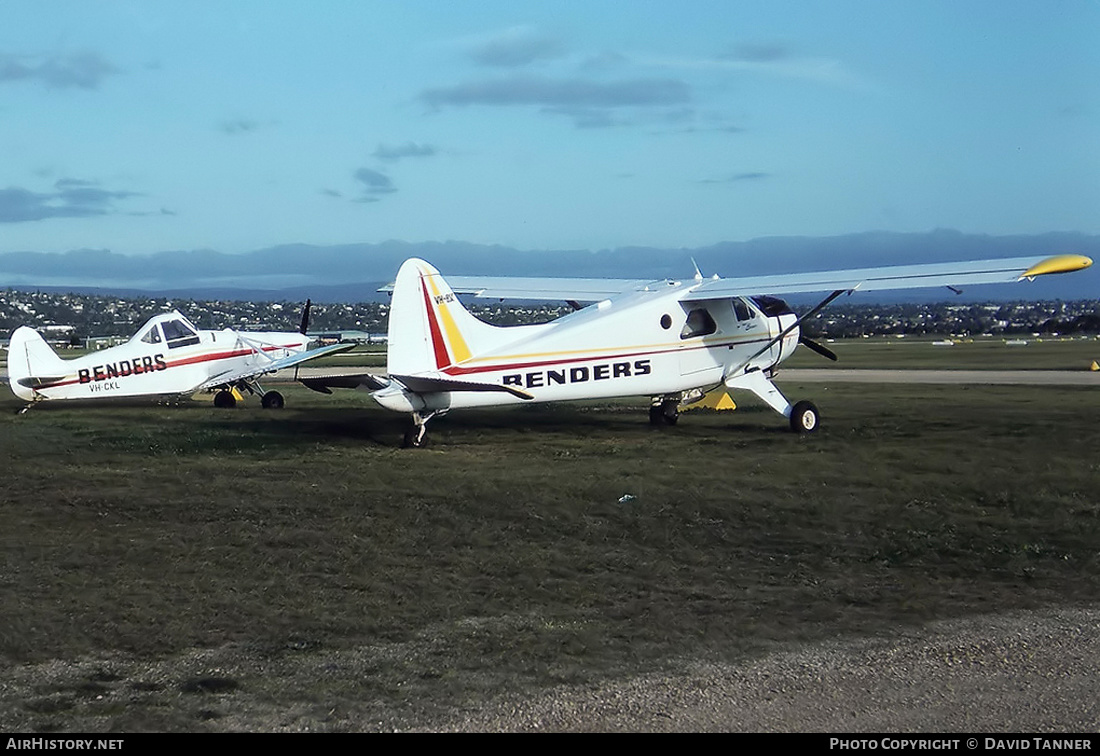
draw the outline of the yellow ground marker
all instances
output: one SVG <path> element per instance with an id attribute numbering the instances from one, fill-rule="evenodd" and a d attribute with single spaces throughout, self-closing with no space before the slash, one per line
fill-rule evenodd
<path id="1" fill-rule="evenodd" d="M 723 389 L 715 389 L 708 393 L 698 400 L 682 407 L 682 410 L 686 411 L 696 409 L 709 409 L 717 411 L 728 411 L 736 409 L 736 404 L 728 392 Z"/>

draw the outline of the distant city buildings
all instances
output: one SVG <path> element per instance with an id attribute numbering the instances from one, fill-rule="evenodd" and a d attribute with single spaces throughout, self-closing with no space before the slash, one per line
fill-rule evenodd
<path id="1" fill-rule="evenodd" d="M 299 327 L 303 303 L 285 302 L 205 301 L 136 296 L 130 297 L 0 290 L 0 327 L 4 341 L 18 325 L 31 325 L 54 343 L 93 348 L 105 346 L 130 337 L 140 324 L 155 314 L 177 309 L 201 328 L 233 328 L 243 330 L 294 330 Z M 900 336 L 948 336 L 1058 334 L 1100 334 L 1100 300 L 971 304 L 902 304 L 834 305 L 802 325 L 810 336 L 836 338 L 891 335 Z M 361 303 L 313 303 L 309 331 L 336 340 L 371 342 L 383 340 L 388 324 L 388 303 L 365 302 Z M 474 304 L 469 307 L 477 317 L 498 325 L 530 324 L 550 321 L 571 311 L 568 305 Z"/>

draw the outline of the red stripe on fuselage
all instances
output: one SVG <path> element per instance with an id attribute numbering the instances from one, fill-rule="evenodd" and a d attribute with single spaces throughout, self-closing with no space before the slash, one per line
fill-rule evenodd
<path id="1" fill-rule="evenodd" d="M 665 349 L 594 355 L 590 356 L 496 364 L 480 366 L 463 367 L 451 365 L 443 370 L 446 374 L 456 376 L 508 370 L 520 370 L 534 368 L 545 368 L 554 366 L 639 357 L 651 357 L 664 354 L 680 353 L 702 349 L 718 349 L 764 342 L 770 339 L 763 337 L 747 341 L 725 342 L 689 347 L 678 347 Z"/>
<path id="2" fill-rule="evenodd" d="M 178 367 L 239 357 L 255 353 L 253 349 L 238 350 L 214 353 L 206 353 L 176 360 L 166 361 L 167 369 Z M 79 376 L 75 378 L 37 387 L 31 387 L 35 391 L 42 391 L 80 383 Z M 113 376 L 110 380 L 133 377 L 150 373 L 164 371 L 144 370 L 140 373 L 132 373 L 128 376 Z M 292 349 L 293 345 L 287 346 L 267 345 L 261 349 L 265 352 L 274 351 L 280 349 Z M 134 358 L 124 358 L 132 362 Z"/>
<path id="3" fill-rule="evenodd" d="M 439 325 L 436 319 L 434 310 L 424 277 L 422 274 L 420 280 L 426 311 L 437 369 L 444 370 L 451 362 Z"/>

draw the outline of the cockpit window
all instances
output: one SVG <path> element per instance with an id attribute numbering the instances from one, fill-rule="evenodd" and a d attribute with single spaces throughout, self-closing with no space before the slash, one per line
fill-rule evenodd
<path id="1" fill-rule="evenodd" d="M 148 344 L 157 344 L 161 342 L 160 330 L 156 324 L 153 324 L 140 338 L 141 341 Z"/>
<path id="2" fill-rule="evenodd" d="M 794 313 L 793 311 L 784 300 L 771 296 L 757 296 L 752 298 L 753 302 L 757 305 L 765 316 L 772 317 L 777 317 L 781 315 Z"/>
<path id="3" fill-rule="evenodd" d="M 739 322 L 743 322 L 752 320 L 754 316 L 752 311 L 748 304 L 744 299 L 738 298 L 733 298 L 733 306 L 736 317 Z"/>
<path id="4" fill-rule="evenodd" d="M 199 343 L 200 339 L 197 333 L 181 320 L 177 319 L 172 319 L 162 323 L 165 337 L 170 349 Z"/>
<path id="5" fill-rule="evenodd" d="M 704 308 L 697 308 L 689 311 L 685 324 L 679 336 L 683 339 L 708 335 L 714 333 L 717 329 L 716 322 L 709 312 Z"/>

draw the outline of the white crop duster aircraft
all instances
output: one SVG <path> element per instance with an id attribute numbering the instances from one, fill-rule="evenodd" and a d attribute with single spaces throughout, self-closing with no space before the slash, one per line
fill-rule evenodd
<path id="1" fill-rule="evenodd" d="M 10 339 L 8 355 L 9 384 L 14 394 L 30 403 L 22 411 L 40 401 L 103 399 L 148 396 L 188 396 L 200 390 L 217 390 L 213 403 L 221 408 L 235 405 L 234 390 L 240 388 L 260 395 L 263 408 L 281 408 L 285 401 L 278 391 L 264 391 L 258 382 L 259 376 L 353 347 L 348 343 L 308 350 L 309 338 L 305 335 L 310 307 L 307 301 L 299 332 L 245 332 L 228 329 L 217 331 L 196 329 L 178 310 L 151 317 L 127 343 L 69 360 L 61 359 L 37 332 L 26 325 L 15 330 Z"/>
<path id="2" fill-rule="evenodd" d="M 302 378 L 305 386 L 330 394 L 330 388 L 365 388 L 379 404 L 392 410 L 411 413 L 413 422 L 404 439 L 407 446 L 420 446 L 424 442 L 426 423 L 433 417 L 458 408 L 647 395 L 651 397 L 650 422 L 674 424 L 681 404 L 717 388 L 751 391 L 788 420 L 794 432 L 816 431 L 820 415 L 810 401 L 790 402 L 772 382 L 778 366 L 801 344 L 835 361 L 834 353 L 800 334 L 799 325 L 841 295 L 852 292 L 1013 282 L 1084 269 L 1093 261 L 1077 254 L 1046 258 L 1020 258 L 721 279 L 666 280 L 660 281 L 594 279 L 452 278 L 449 284 L 431 264 L 415 258 L 404 261 L 393 284 L 389 318 L 387 376 L 368 374 Z M 476 319 L 458 300 L 456 292 L 482 298 L 569 301 L 577 310 L 546 324 L 500 327 Z M 799 317 L 776 295 L 828 291 L 822 301 Z M 580 308 L 579 301 L 596 303 Z"/>

